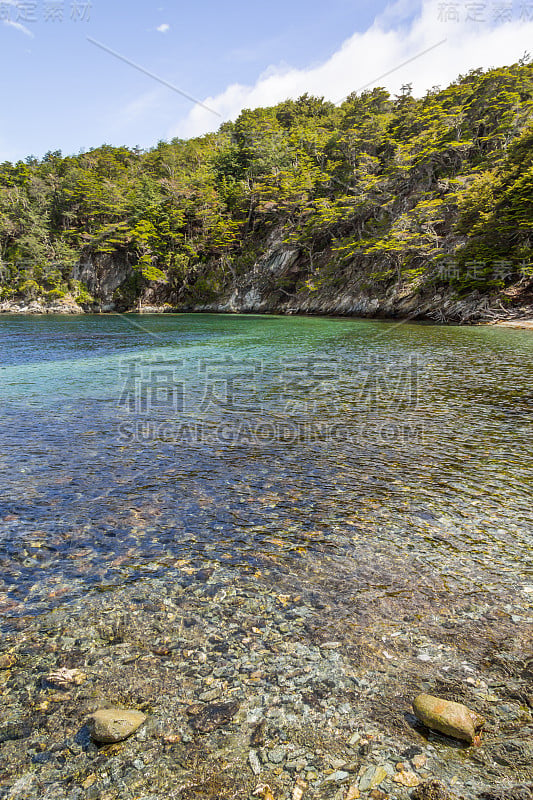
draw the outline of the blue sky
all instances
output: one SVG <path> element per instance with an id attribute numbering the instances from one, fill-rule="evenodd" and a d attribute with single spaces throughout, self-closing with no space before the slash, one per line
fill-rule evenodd
<path id="1" fill-rule="evenodd" d="M 391 6 L 381 0 L 372 4 L 355 0 L 287 0 L 180 3 L 159 6 L 135 0 L 81 2 L 46 0 L 0 0 L 0 64 L 2 69 L 0 133 L 0 162 L 60 149 L 65 153 L 75 153 L 103 143 L 151 146 L 161 139 L 195 134 L 217 128 L 223 118 L 234 117 L 242 106 L 267 104 L 307 90 L 336 99 L 428 48 L 436 48 L 396 74 L 397 82 L 416 79 L 431 86 L 435 76 L 452 79 L 465 60 L 444 52 L 453 39 L 458 51 L 464 50 L 464 35 L 475 41 L 469 57 L 473 66 L 517 60 L 525 49 L 515 36 L 522 29 L 521 39 L 533 41 L 533 22 L 499 26 L 448 25 L 437 18 L 436 6 L 425 0 L 400 0 Z M 221 116 L 194 107 L 191 102 L 89 42 L 89 36 L 218 110 Z M 497 45 L 489 38 L 498 33 Z"/>

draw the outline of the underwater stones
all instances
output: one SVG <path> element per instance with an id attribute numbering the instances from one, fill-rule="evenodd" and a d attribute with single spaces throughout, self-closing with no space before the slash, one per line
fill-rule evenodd
<path id="1" fill-rule="evenodd" d="M 88 719 L 88 725 L 91 736 L 96 742 L 103 743 L 113 743 L 121 741 L 127 738 L 134 733 L 147 718 L 142 712 L 119 709 L 101 709 L 92 714 Z"/>
<path id="2" fill-rule="evenodd" d="M 11 668 L 15 663 L 15 657 L 11 654 L 4 654 L 0 656 L 0 670 L 6 670 Z"/>
<path id="3" fill-rule="evenodd" d="M 481 730 L 485 722 L 484 718 L 461 703 L 449 701 L 426 694 L 420 694 L 413 702 L 413 709 L 418 720 L 431 729 L 451 737 L 473 744 L 478 742 Z"/>

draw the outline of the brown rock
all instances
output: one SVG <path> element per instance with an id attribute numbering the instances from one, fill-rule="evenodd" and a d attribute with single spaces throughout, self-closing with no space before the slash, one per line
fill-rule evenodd
<path id="1" fill-rule="evenodd" d="M 346 796 L 345 795 L 345 800 L 359 800 L 360 796 L 360 792 L 357 786 L 356 785 L 352 785 L 348 790 Z"/>
<path id="2" fill-rule="evenodd" d="M 90 716 L 88 720 L 88 724 L 91 736 L 96 741 L 102 743 L 112 743 L 121 741 L 125 739 L 135 732 L 146 719 L 146 715 L 137 711 L 131 711 L 120 709 L 101 709 Z"/>
<path id="3" fill-rule="evenodd" d="M 47 682 L 55 686 L 64 687 L 70 685 L 79 686 L 87 679 L 87 675 L 83 672 L 77 669 L 68 669 L 63 667 L 49 673 L 46 678 Z"/>
<path id="4" fill-rule="evenodd" d="M 0 656 L 0 670 L 5 670 L 10 669 L 14 665 L 15 661 L 15 657 L 11 654 L 4 654 Z"/>
<path id="5" fill-rule="evenodd" d="M 308 787 L 308 783 L 301 778 L 297 778 L 293 791 L 292 796 L 292 800 L 302 800 L 303 797 Z"/>
<path id="6" fill-rule="evenodd" d="M 190 717 L 189 724 L 195 730 L 201 733 L 208 733 L 229 723 L 238 711 L 241 705 L 236 701 L 231 702 L 212 704 L 203 707 L 200 712 Z"/>
<path id="7" fill-rule="evenodd" d="M 451 792 L 438 780 L 431 780 L 423 783 L 415 789 L 411 795 L 412 800 L 457 800 L 457 796 Z"/>
<path id="8" fill-rule="evenodd" d="M 260 783 L 256 788 L 253 793 L 254 796 L 258 796 L 263 800 L 275 800 L 270 787 L 266 784 Z"/>
<path id="9" fill-rule="evenodd" d="M 392 779 L 394 782 L 402 785 L 408 787 L 417 787 L 420 783 L 420 779 L 414 772 L 410 771 L 403 771 L 395 774 Z"/>
<path id="10" fill-rule="evenodd" d="M 414 756 L 411 760 L 413 766 L 417 769 L 424 767 L 427 761 L 427 756 L 424 754 L 419 754 Z"/>
<path id="11" fill-rule="evenodd" d="M 533 784 L 521 785 L 508 788 L 497 788 L 484 791 L 480 796 L 480 800 L 530 800 L 533 796 Z"/>
<path id="12" fill-rule="evenodd" d="M 472 743 L 477 743 L 481 729 L 485 721 L 482 717 L 462 704 L 449 701 L 426 694 L 421 694 L 413 701 L 413 709 L 418 719 L 426 726 L 448 736 Z"/>

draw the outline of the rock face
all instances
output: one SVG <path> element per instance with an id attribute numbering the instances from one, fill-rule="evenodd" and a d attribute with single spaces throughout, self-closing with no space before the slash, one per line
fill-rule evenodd
<path id="1" fill-rule="evenodd" d="M 80 314 L 84 313 L 84 309 L 74 301 L 75 300 L 67 294 L 63 299 L 52 302 L 41 300 L 8 300 L 0 303 L 0 313 L 21 314 Z"/>
<path id="2" fill-rule="evenodd" d="M 122 741 L 135 732 L 146 719 L 146 715 L 140 712 L 117 709 L 102 709 L 91 715 L 88 720 L 88 724 L 91 736 L 96 741 L 102 743 L 112 743 Z"/>
<path id="3" fill-rule="evenodd" d="M 485 722 L 484 718 L 460 703 L 452 702 L 426 694 L 421 694 L 413 702 L 413 708 L 417 717 L 423 724 L 432 729 L 451 737 L 466 741 L 471 744 L 475 742 Z"/>
<path id="4" fill-rule="evenodd" d="M 114 293 L 132 274 L 132 269 L 127 260 L 116 255 L 104 254 L 95 254 L 83 258 L 73 267 L 71 278 L 81 281 L 86 285 L 89 292 L 103 304 L 107 304 L 114 307 L 113 298 Z"/>

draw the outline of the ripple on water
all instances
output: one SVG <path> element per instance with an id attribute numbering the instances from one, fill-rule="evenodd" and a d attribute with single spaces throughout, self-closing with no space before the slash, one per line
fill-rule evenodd
<path id="1" fill-rule="evenodd" d="M 0 606 L 7 615 L 35 612 L 84 593 L 149 576 L 179 577 L 184 565 L 205 559 L 254 571 L 267 558 L 302 576 L 306 559 L 317 560 L 332 578 L 340 560 L 360 592 L 391 593 L 408 590 L 408 575 L 425 574 L 452 592 L 488 591 L 514 594 L 525 602 L 531 596 L 519 590 L 532 582 L 531 438 L 533 367 L 533 338 L 529 332 L 405 325 L 396 328 L 370 320 L 186 316 L 142 317 L 142 331 L 115 317 L 27 320 L 2 318 L 0 333 L 9 354 L 3 365 L 3 428 L 0 440 L 0 472 L 3 488 L 0 512 Z M 177 415 L 167 405 L 142 416 L 118 407 L 124 383 L 124 361 L 137 358 L 171 366 L 182 379 L 190 407 Z M 216 406 L 199 410 L 205 387 L 199 363 L 231 357 L 216 390 L 236 372 L 230 363 L 261 364 L 259 377 L 247 384 L 246 411 L 235 413 Z M 189 421 L 191 431 L 201 419 L 205 437 L 200 441 L 193 434 L 174 441 L 180 424 Z M 260 424 L 277 426 L 275 436 L 252 442 L 249 434 Z M 325 441 L 315 432 L 328 428 L 331 436 Z M 324 365 L 335 362 L 324 378 Z"/>

